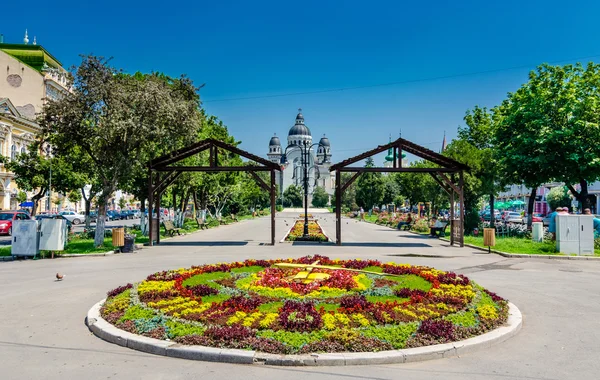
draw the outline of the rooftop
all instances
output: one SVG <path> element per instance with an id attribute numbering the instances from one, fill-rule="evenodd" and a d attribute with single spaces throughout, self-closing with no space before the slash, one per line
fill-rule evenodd
<path id="1" fill-rule="evenodd" d="M 62 68 L 61 62 L 53 56 L 45 49 L 40 45 L 16 44 L 0 43 L 0 50 L 8 54 L 31 67 L 40 72 L 41 72 L 45 64 L 50 67 L 59 69 Z"/>

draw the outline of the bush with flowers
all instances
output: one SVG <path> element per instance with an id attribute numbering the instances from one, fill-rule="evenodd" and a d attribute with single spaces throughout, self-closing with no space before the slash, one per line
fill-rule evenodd
<path id="1" fill-rule="evenodd" d="M 376 260 L 342 260 L 316 255 L 296 259 L 260 260 L 202 265 L 150 274 L 144 281 L 119 287 L 110 291 L 101 309 L 102 318 L 120 329 L 150 337 L 186 344 L 226 348 L 248 349 L 280 354 L 322 352 L 365 351 L 379 351 L 450 342 L 481 334 L 506 323 L 508 311 L 507 302 L 497 295 L 484 289 L 465 276 L 421 266 L 380 262 Z M 310 270 L 297 265 L 316 265 Z"/>

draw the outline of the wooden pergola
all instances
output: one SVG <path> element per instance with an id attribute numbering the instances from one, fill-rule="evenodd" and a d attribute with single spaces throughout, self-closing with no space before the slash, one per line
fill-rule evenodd
<path id="1" fill-rule="evenodd" d="M 361 173 L 378 172 L 416 172 L 429 174 L 442 188 L 450 197 L 451 245 L 458 242 L 462 248 L 464 244 L 464 195 L 463 190 L 464 182 L 463 171 L 469 170 L 468 166 L 402 138 L 396 140 L 330 166 L 330 171 L 336 171 L 336 184 L 335 188 L 336 204 L 336 245 L 342 245 L 341 230 L 341 198 L 344 192 L 358 177 Z M 393 167 L 360 167 L 351 165 L 390 149 L 393 151 Z M 431 168 L 402 167 L 402 160 L 397 158 L 401 158 L 403 151 L 414 155 L 434 164 Z M 454 213 L 455 196 L 457 194 L 460 208 L 459 216 L 456 220 Z M 341 175 L 345 172 L 355 173 L 346 183 L 341 184 Z M 458 173 L 458 183 L 455 177 Z"/>
<path id="2" fill-rule="evenodd" d="M 247 172 L 256 180 L 259 186 L 270 193 L 271 213 L 271 244 L 275 245 L 275 171 L 281 171 L 280 166 L 265 159 L 218 140 L 208 138 L 177 150 L 153 160 L 148 165 L 149 235 L 150 246 L 155 240 L 158 245 L 160 241 L 159 227 L 160 223 L 160 207 L 161 197 L 165 190 L 184 172 Z M 258 165 L 236 166 L 219 166 L 219 156 L 228 152 L 235 154 L 255 162 Z M 181 166 L 173 165 L 188 157 L 209 150 L 209 166 Z M 257 175 L 257 172 L 270 172 L 270 186 Z M 152 205 L 155 205 L 157 219 L 152 218 Z"/>

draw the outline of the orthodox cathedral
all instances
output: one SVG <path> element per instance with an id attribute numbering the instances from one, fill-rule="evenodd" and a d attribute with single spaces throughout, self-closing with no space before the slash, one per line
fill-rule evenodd
<path id="1" fill-rule="evenodd" d="M 269 144 L 269 150 L 267 156 L 270 161 L 280 164 L 282 168 L 282 172 L 276 172 L 276 182 L 279 186 L 280 196 L 292 184 L 304 188 L 304 167 L 308 166 L 308 184 L 309 204 L 311 196 L 316 186 L 322 187 L 331 197 L 334 193 L 335 185 L 335 173 L 328 171 L 331 164 L 331 149 L 329 140 L 324 134 L 317 144 L 313 144 L 311 132 L 306 124 L 300 108 L 294 124 L 288 132 L 287 145 L 284 150 L 281 144 L 280 138 L 276 135 L 271 138 Z"/>

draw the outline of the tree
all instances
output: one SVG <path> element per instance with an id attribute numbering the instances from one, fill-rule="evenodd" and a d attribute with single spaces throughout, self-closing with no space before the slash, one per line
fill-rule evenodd
<path id="1" fill-rule="evenodd" d="M 384 181 L 381 173 L 364 172 L 359 176 L 356 182 L 357 187 L 356 194 L 356 202 L 358 206 L 362 207 L 366 210 L 370 210 L 375 206 L 380 204 L 383 198 L 384 192 Z M 374 167 L 374 160 L 370 157 L 366 161 L 365 168 Z"/>
<path id="2" fill-rule="evenodd" d="M 82 199 L 82 195 L 79 190 L 72 190 L 68 193 L 67 198 L 71 203 L 77 203 Z"/>
<path id="3" fill-rule="evenodd" d="M 19 191 L 16 198 L 19 203 L 20 204 L 27 201 L 27 193 L 23 191 Z"/>
<path id="4" fill-rule="evenodd" d="M 291 206 L 292 207 L 303 207 L 303 199 L 301 189 L 299 186 L 291 185 L 283 192 L 284 204 L 285 207 Z"/>
<path id="5" fill-rule="evenodd" d="M 14 173 L 14 180 L 20 189 L 29 192 L 35 192 L 31 199 L 34 203 L 32 210 L 32 215 L 36 214 L 39 205 L 39 201 L 45 196 L 49 189 L 50 183 L 50 172 L 52 169 L 52 190 L 57 192 L 66 193 L 78 187 L 78 174 L 74 171 L 70 162 L 64 160 L 59 157 L 45 157 L 40 154 L 40 148 L 43 144 L 42 141 L 36 141 L 30 145 L 28 151 L 17 155 L 15 160 L 12 160 L 7 157 L 0 156 L 0 162 L 4 163 L 7 170 Z"/>
<path id="6" fill-rule="evenodd" d="M 565 186 L 553 187 L 546 196 L 546 200 L 550 208 L 554 210 L 558 207 L 566 207 L 571 208 L 571 198 L 568 193 L 567 187 Z"/>
<path id="7" fill-rule="evenodd" d="M 195 135 L 200 119 L 197 89 L 190 80 L 184 77 L 174 79 L 158 73 L 128 75 L 111 66 L 108 60 L 100 57 L 89 56 L 83 58 L 81 65 L 71 75 L 69 86 L 72 90 L 59 99 L 48 101 L 39 120 L 44 135 L 52 145 L 57 156 L 70 156 L 76 148 L 84 159 L 93 162 L 93 171 L 100 185 L 97 200 L 99 208 L 95 240 L 95 246 L 102 246 L 104 239 L 104 225 L 107 200 L 119 185 L 129 182 L 136 169 L 145 165 L 144 160 L 155 146 L 163 143 L 169 147 L 176 145 L 170 141 L 188 140 Z"/>
<path id="8" fill-rule="evenodd" d="M 587 184 L 600 179 L 600 145 L 596 142 L 600 141 L 600 65 L 589 63 L 585 69 L 581 64 L 560 66 L 541 65 L 529 74 L 529 81 L 515 92 L 510 94 L 499 108 L 503 117 L 496 135 L 496 140 L 502 147 L 501 163 L 505 165 L 508 178 L 518 180 L 534 190 L 530 196 L 529 215 L 532 214 L 535 197 L 535 189 L 544 183 L 553 180 L 564 182 L 583 207 L 589 207 Z M 574 184 L 580 185 L 577 191 Z"/>
<path id="9" fill-rule="evenodd" d="M 396 179 L 396 174 L 390 174 L 383 177 L 384 181 L 384 188 L 382 200 L 383 204 L 389 204 L 393 203 L 396 204 L 397 199 L 400 195 L 400 188 Z"/>
<path id="10" fill-rule="evenodd" d="M 471 169 L 471 173 L 479 179 L 478 193 L 487 195 L 489 198 L 489 204 L 492 215 L 495 209 L 495 196 L 507 186 L 502 180 L 503 176 L 502 167 L 499 162 L 498 156 L 503 154 L 502 149 L 495 145 L 493 138 L 497 128 L 499 117 L 494 114 L 494 109 L 490 112 L 484 107 L 475 106 L 473 110 L 468 110 L 464 118 L 466 126 L 458 128 L 458 137 L 478 150 L 478 159 L 480 164 Z M 490 224 L 493 229 L 495 222 L 495 218 L 490 218 Z"/>
<path id="11" fill-rule="evenodd" d="M 126 201 L 124 197 L 120 197 L 119 200 L 119 205 L 120 209 L 124 209 L 126 205 Z"/>
<path id="12" fill-rule="evenodd" d="M 326 192 L 325 189 L 317 185 L 314 189 L 312 197 L 312 204 L 313 206 L 318 208 L 322 208 L 327 206 L 329 202 L 329 196 Z"/>

